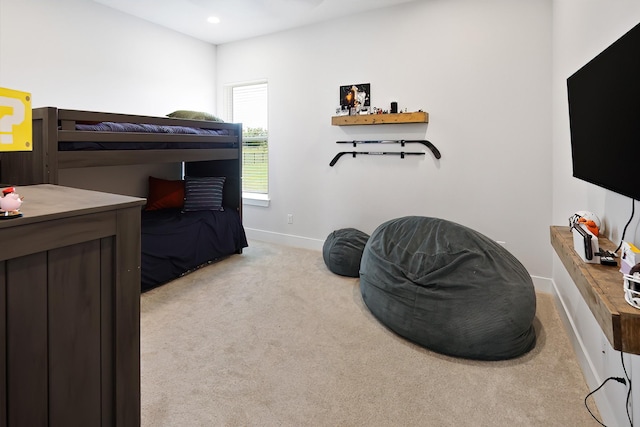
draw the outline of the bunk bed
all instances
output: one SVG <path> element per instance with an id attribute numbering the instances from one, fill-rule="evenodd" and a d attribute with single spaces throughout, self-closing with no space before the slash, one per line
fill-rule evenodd
<path id="1" fill-rule="evenodd" d="M 8 185 L 59 184 L 60 171 L 64 169 L 166 163 L 184 163 L 184 176 L 177 181 L 186 186 L 187 181 L 204 182 L 208 178 L 217 178 L 222 199 L 219 208 L 185 209 L 182 205 L 163 209 L 146 207 L 141 213 L 142 232 L 141 287 L 143 291 L 158 286 L 208 263 L 242 251 L 247 244 L 242 222 L 242 195 L 241 184 L 242 125 L 215 121 L 145 116 L 43 107 L 33 109 L 33 151 L 3 153 L 0 170 L 1 181 Z"/>

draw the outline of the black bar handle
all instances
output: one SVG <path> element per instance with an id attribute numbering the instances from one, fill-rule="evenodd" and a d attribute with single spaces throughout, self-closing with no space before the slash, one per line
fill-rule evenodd
<path id="1" fill-rule="evenodd" d="M 399 144 L 403 147 L 408 143 L 419 143 L 423 145 L 430 149 L 436 159 L 440 159 L 441 155 L 440 151 L 428 140 L 353 140 L 349 141 L 336 141 L 336 143 L 347 144 L 352 144 L 354 148 L 358 144 Z"/>
<path id="2" fill-rule="evenodd" d="M 341 152 L 337 153 L 331 161 L 329 165 L 333 167 L 342 156 L 346 154 L 351 154 L 354 158 L 358 155 L 398 155 L 403 158 L 407 155 L 424 155 L 424 152 L 370 152 L 354 151 L 349 152 Z"/>
<path id="3" fill-rule="evenodd" d="M 343 155 L 349 153 L 347 152 L 338 152 L 331 161 L 329 165 L 332 167 L 337 163 L 337 162 Z M 354 156 L 355 158 L 355 153 Z"/>
<path id="4" fill-rule="evenodd" d="M 406 143 L 411 142 L 420 143 L 424 145 L 430 149 L 436 159 L 440 159 L 441 158 L 441 154 L 440 152 L 430 141 L 426 140 L 404 140 L 400 141 Z"/>

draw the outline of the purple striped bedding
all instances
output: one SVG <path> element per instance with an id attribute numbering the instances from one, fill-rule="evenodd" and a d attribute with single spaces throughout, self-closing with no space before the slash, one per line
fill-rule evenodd
<path id="1" fill-rule="evenodd" d="M 224 130 L 206 129 L 181 126 L 167 125 L 142 124 L 130 123 L 103 122 L 93 124 L 76 124 L 76 130 L 85 131 L 123 132 L 163 133 L 174 134 L 222 135 L 227 135 L 228 131 Z"/>

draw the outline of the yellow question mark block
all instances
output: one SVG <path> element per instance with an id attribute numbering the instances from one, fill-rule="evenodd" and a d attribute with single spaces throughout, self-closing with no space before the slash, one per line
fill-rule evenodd
<path id="1" fill-rule="evenodd" d="M 32 116 L 31 97 L 30 93 L 0 87 L 0 152 L 15 151 L 32 151 Z"/>

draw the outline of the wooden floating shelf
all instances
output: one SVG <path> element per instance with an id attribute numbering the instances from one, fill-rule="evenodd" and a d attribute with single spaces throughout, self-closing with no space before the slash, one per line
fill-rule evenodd
<path id="1" fill-rule="evenodd" d="M 623 277 L 618 267 L 591 264 L 583 262 L 574 249 L 572 234 L 568 226 L 550 226 L 550 232 L 552 245 L 610 343 L 615 350 L 633 354 L 640 354 L 640 310 L 629 305 L 624 298 Z M 599 237 L 598 241 L 600 249 L 615 251 L 615 245 L 606 238 Z"/>
<path id="2" fill-rule="evenodd" d="M 427 112 L 411 112 L 411 113 L 377 114 L 346 116 L 332 116 L 332 125 L 336 126 L 359 125 L 393 124 L 412 123 L 428 123 L 428 119 L 429 117 Z"/>

